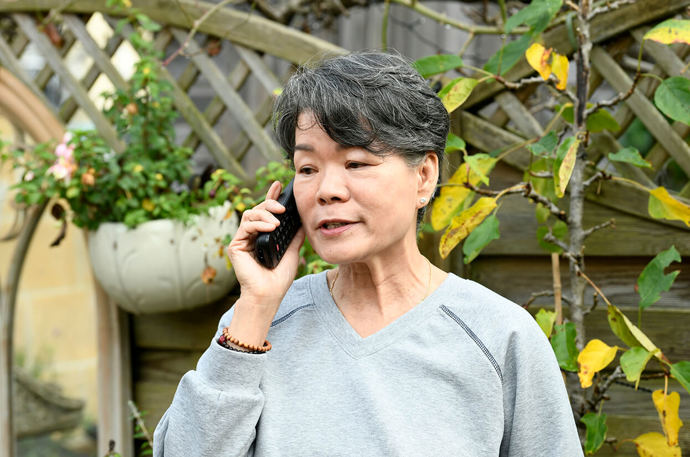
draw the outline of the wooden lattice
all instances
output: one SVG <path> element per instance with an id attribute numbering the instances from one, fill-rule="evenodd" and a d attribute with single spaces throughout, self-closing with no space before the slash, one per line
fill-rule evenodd
<path id="1" fill-rule="evenodd" d="M 195 149 L 204 146 L 218 164 L 245 180 L 251 180 L 240 163 L 252 146 L 266 160 L 281 160 L 281 152 L 266 130 L 275 91 L 281 87 L 281 79 L 272 72 L 264 57 L 264 53 L 209 33 L 205 38 L 215 40 L 214 46 L 232 49 L 239 58 L 230 72 L 223 71 L 216 60 L 201 49 L 196 40 L 188 38 L 188 31 L 174 27 L 166 27 L 154 37 L 155 48 L 162 51 L 180 48 L 184 42 L 184 54 L 189 56 L 185 67 L 176 78 L 167 67 L 160 66 L 161 75 L 173 86 L 172 95 L 175 107 L 192 130 L 181 143 Z M 90 97 L 88 92 L 102 74 L 115 88 L 125 90 L 129 84 L 112 62 L 112 57 L 126 42 L 132 28 L 125 26 L 118 34 L 114 33 L 116 17 L 105 17 L 111 32 L 105 46 L 100 46 L 87 30 L 87 24 L 95 13 L 63 14 L 60 32 L 62 43 L 58 48 L 41 29 L 35 18 L 23 13 L 13 13 L 3 19 L 11 18 L 10 25 L 0 37 L 0 63 L 27 84 L 47 105 L 52 107 L 61 121 L 67 125 L 80 108 L 87 114 L 96 129 L 114 150 L 119 151 L 123 148 L 113 128 Z M 65 62 L 65 58 L 75 45 L 80 45 L 93 62 L 84 77 L 78 80 Z M 311 47 L 315 54 L 327 55 L 344 51 L 327 43 L 305 35 L 295 53 L 289 56 L 289 63 L 298 63 L 304 59 L 300 52 L 306 47 Z M 45 60 L 47 65 L 33 77 L 27 74 L 19 62 L 29 45 L 33 45 Z M 203 112 L 188 94 L 201 76 L 212 89 L 215 95 Z M 45 94 L 47 84 L 55 74 L 70 95 L 58 104 L 50 103 Z M 264 94 L 253 96 L 262 100 L 253 110 L 240 92 L 253 78 Z M 224 142 L 218 132 L 226 127 L 220 122 L 226 111 L 239 129 L 230 145 Z M 273 25 L 272 31 L 280 43 L 280 36 Z M 257 33 L 266 24 L 254 25 Z M 285 52 L 277 49 L 282 57 L 286 57 Z M 98 5 L 90 5 L 92 12 Z M 222 9 L 220 16 L 228 13 Z"/>

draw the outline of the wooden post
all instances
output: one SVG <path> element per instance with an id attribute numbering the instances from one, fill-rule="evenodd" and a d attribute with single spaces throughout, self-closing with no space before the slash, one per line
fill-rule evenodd
<path id="1" fill-rule="evenodd" d="M 110 440 L 115 440 L 115 450 L 124 456 L 134 456 L 132 424 L 129 416 L 128 401 L 132 399 L 129 324 L 129 318 L 126 312 L 118 308 L 116 304 L 106 293 L 94 277 L 93 281 L 96 299 L 96 310 L 98 369 L 98 457 L 108 454 Z"/>
<path id="2" fill-rule="evenodd" d="M 0 456 L 12 457 L 16 455 L 16 437 L 13 416 L 13 393 L 12 389 L 13 377 L 13 333 L 14 315 L 17 293 L 24 261 L 32 238 L 39 221 L 48 202 L 31 208 L 25 224 L 21 231 L 16 244 L 9 268 L 6 283 L 0 290 L 0 322 L 1 326 L 0 339 Z"/>

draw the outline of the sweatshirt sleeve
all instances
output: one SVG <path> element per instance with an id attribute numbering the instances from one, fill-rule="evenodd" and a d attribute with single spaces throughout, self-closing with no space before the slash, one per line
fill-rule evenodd
<path id="1" fill-rule="evenodd" d="M 196 369 L 188 372 L 182 377 L 170 406 L 156 427 L 153 439 L 153 457 L 204 457 L 208 456 L 241 457 L 252 455 L 257 423 L 264 405 L 264 397 L 259 387 L 267 355 L 235 352 L 221 346 L 216 342 L 221 330 L 231 319 L 232 310 L 224 315 L 210 346 L 199 359 Z"/>
<path id="2" fill-rule="evenodd" d="M 583 453 L 566 388 L 556 357 L 546 336 L 529 314 L 524 311 L 524 318 L 520 319 L 522 328 L 512 334 L 508 346 L 503 374 L 504 396 L 504 434 L 500 450 L 500 457 L 549 457 L 553 456 L 570 457 L 582 457 Z"/>

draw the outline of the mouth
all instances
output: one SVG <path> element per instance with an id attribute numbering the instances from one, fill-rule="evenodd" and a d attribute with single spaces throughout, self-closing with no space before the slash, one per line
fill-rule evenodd
<path id="1" fill-rule="evenodd" d="M 318 224 L 317 228 L 322 234 L 327 235 L 335 235 L 343 232 L 349 229 L 356 222 L 343 220 L 330 219 L 328 220 L 323 220 Z"/>

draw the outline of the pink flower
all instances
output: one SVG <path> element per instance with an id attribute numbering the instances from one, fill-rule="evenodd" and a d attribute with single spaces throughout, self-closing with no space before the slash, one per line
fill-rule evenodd
<path id="1" fill-rule="evenodd" d="M 24 176 L 24 180 L 26 181 L 30 181 L 34 179 L 35 176 L 33 172 L 32 171 L 28 171 Z"/>
<path id="2" fill-rule="evenodd" d="M 47 171 L 48 174 L 52 174 L 57 179 L 63 179 L 66 184 L 69 183 L 72 174 L 77 168 L 73 155 L 75 146 L 66 144 L 72 139 L 72 134 L 68 131 L 64 136 L 62 142 L 58 144 L 55 150 L 56 160 L 52 166 Z"/>

